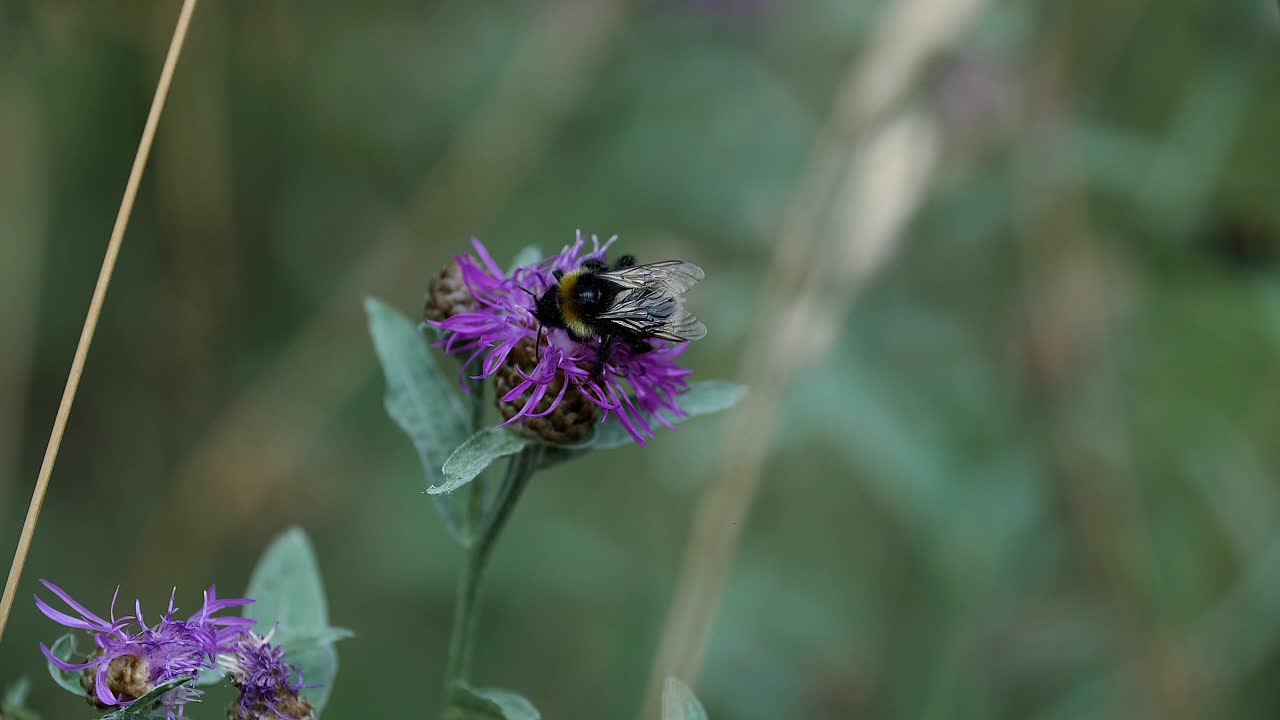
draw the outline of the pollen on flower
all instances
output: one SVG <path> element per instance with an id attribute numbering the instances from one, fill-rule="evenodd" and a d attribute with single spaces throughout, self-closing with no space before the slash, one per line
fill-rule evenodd
<path id="1" fill-rule="evenodd" d="M 556 283 L 556 272 L 568 273 L 581 268 L 588 259 L 604 262 L 612 239 L 602 244 L 593 236 L 589 253 L 580 233 L 574 244 L 537 263 L 517 268 L 509 275 L 500 268 L 479 240 L 472 240 L 475 253 L 457 256 L 456 267 L 475 307 L 430 323 L 445 332 L 436 345 L 447 353 L 464 356 L 464 373 L 478 378 L 495 376 L 500 407 L 507 424 L 520 424 L 552 443 L 574 442 L 585 437 L 577 428 L 613 414 L 641 446 L 654 434 L 654 425 L 672 426 L 669 418 L 685 417 L 676 398 L 688 389 L 687 378 L 690 373 L 675 362 L 688 344 L 654 340 L 648 353 L 622 347 L 617 349 L 594 378 L 590 370 L 599 356 L 601 338 L 576 343 L 562 328 L 541 328 L 543 343 L 530 358 L 529 349 L 538 338 L 540 327 L 534 316 L 535 299 Z M 563 405 L 566 412 L 556 416 Z"/>

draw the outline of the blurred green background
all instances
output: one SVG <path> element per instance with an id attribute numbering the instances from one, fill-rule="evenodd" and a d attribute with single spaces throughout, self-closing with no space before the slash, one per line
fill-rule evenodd
<path id="1" fill-rule="evenodd" d="M 622 238 L 617 248 L 645 259 L 689 258 L 709 271 L 689 301 L 712 331 L 685 356 L 696 378 L 735 377 L 765 391 L 738 426 L 764 428 L 769 451 L 697 689 L 714 719 L 1273 717 L 1280 711 L 1280 446 L 1272 435 L 1280 399 L 1280 237 L 1280 19 L 1268 0 L 928 0 L 351 2 L 204 2 L 198 7 L 84 376 L 0 659 L 0 681 L 28 673 L 45 718 L 83 717 L 88 710 L 48 682 L 36 645 L 60 634 L 28 601 L 41 576 L 101 609 L 117 583 L 155 609 L 175 584 L 188 607 L 208 582 L 239 592 L 265 542 L 292 523 L 313 534 L 330 594 L 332 621 L 359 634 L 340 646 L 341 668 L 326 718 L 434 716 L 459 558 L 429 503 L 413 448 L 388 419 L 360 300 L 368 293 L 415 314 L 430 276 L 477 234 L 503 259 L 530 242 L 555 251 L 579 229 Z M 179 3 L 0 0 L 0 526 L 5 558 L 16 539 Z M 726 473 L 724 417 L 700 418 L 642 448 L 614 450 L 540 476 L 515 517 L 491 571 L 474 674 L 478 682 L 520 689 L 550 718 L 636 718 L 701 491 Z M 878 131 L 909 115 L 926 127 L 925 183 L 864 280 L 830 270 L 870 241 L 847 216 L 894 168 L 856 176 Z M 917 57 L 893 98 L 872 117 L 842 112 L 837 98 L 871 86 L 864 69 L 904 53 L 955 5 L 975 16 Z M 821 338 L 783 334 L 785 317 L 820 317 Z M 814 279 L 813 303 L 790 308 L 794 276 Z M 759 355 L 788 358 L 786 377 L 771 375 Z"/>

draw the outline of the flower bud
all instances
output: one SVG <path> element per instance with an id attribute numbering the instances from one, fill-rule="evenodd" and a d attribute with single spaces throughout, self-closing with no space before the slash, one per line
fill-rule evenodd
<path id="1" fill-rule="evenodd" d="M 439 322 L 461 313 L 474 311 L 476 303 L 464 281 L 461 270 L 456 261 L 450 260 L 437 274 L 432 281 L 425 299 L 424 310 L 425 319 Z"/>

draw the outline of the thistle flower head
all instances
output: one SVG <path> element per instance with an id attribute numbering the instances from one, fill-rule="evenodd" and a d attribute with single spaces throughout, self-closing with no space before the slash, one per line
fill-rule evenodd
<path id="1" fill-rule="evenodd" d="M 556 412 L 571 392 L 602 410 L 603 419 L 612 412 L 642 447 L 653 434 L 654 424 L 673 426 L 659 410 L 665 410 L 675 417 L 685 416 L 675 399 L 687 389 L 688 370 L 675 363 L 687 344 L 653 340 L 650 352 L 638 352 L 626 346 L 618 346 L 597 378 L 590 371 L 597 359 L 601 338 L 576 343 L 564 330 L 544 327 L 544 338 L 532 366 L 511 359 L 520 344 L 538 340 L 539 322 L 534 318 L 535 298 L 556 284 L 555 271 L 567 272 L 578 268 L 589 259 L 604 261 L 614 238 L 602 244 L 592 235 L 590 252 L 585 251 L 586 241 L 580 232 L 574 244 L 539 262 L 505 274 L 478 240 L 472 239 L 475 255 L 459 255 L 456 260 L 463 282 L 475 302 L 474 308 L 431 323 L 445 332 L 436 344 L 447 353 L 465 355 L 464 372 L 479 360 L 478 378 L 492 376 L 505 366 L 509 376 L 513 371 L 519 382 L 507 382 L 499 401 L 517 406 L 504 424 L 535 421 Z"/>
<path id="2" fill-rule="evenodd" d="M 219 657 L 219 664 L 226 672 L 233 685 L 240 690 L 239 702 L 232 706 L 228 716 L 234 720 L 257 720 L 274 717 L 283 720 L 308 720 L 314 717 L 314 708 L 298 694 L 304 686 L 301 673 L 284 661 L 284 650 L 270 643 L 275 628 L 265 636 L 249 631 L 242 632 L 236 639 L 231 652 Z"/>
<path id="3" fill-rule="evenodd" d="M 135 601 L 133 615 L 117 617 L 115 613 L 117 590 L 107 620 L 94 614 L 53 583 L 41 579 L 41 584 L 75 612 L 71 614 L 56 609 L 36 595 L 35 604 L 45 616 L 66 627 L 92 633 L 97 650 L 91 658 L 81 663 L 70 662 L 57 657 L 42 643 L 41 650 L 51 664 L 63 670 L 83 673 L 82 681 L 91 702 L 101 707 L 126 706 L 157 685 L 183 675 L 199 678 L 201 672 L 212 669 L 218 655 L 230 649 L 236 637 L 253 624 L 252 619 L 228 616 L 214 617 L 219 611 L 253 602 L 245 598 L 218 599 L 214 585 L 204 593 L 204 605 L 187 619 L 179 618 L 172 593 L 166 612 L 152 625 L 147 624 L 139 602 Z M 169 691 L 161 700 L 169 720 L 182 717 L 185 703 L 198 698 L 202 692 L 188 685 Z"/>

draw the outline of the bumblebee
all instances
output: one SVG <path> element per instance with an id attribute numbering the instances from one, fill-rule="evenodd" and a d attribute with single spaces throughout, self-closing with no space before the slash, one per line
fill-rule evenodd
<path id="1" fill-rule="evenodd" d="M 637 354 L 653 350 L 650 338 L 684 343 L 705 337 L 706 327 L 683 307 L 683 293 L 705 277 L 704 271 L 693 263 L 675 260 L 636 266 L 634 256 L 624 255 L 611 267 L 596 258 L 588 259 L 579 268 L 566 272 L 558 270 L 554 272 L 556 283 L 535 299 L 534 316 L 542 326 L 564 329 L 574 341 L 583 342 L 600 337 L 601 343 L 591 377 L 599 377 L 620 342 Z M 536 346 L 541 346 L 541 326 Z"/>

